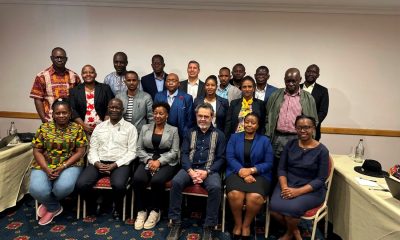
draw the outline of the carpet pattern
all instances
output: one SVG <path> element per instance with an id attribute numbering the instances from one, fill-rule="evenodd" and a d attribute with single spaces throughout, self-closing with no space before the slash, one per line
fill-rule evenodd
<path id="1" fill-rule="evenodd" d="M 64 211 L 61 215 L 56 217 L 53 222 L 45 226 L 40 226 L 35 219 L 34 201 L 30 199 L 19 202 L 17 207 L 6 210 L 0 214 L 0 239 L 9 240 L 26 240 L 47 239 L 51 240 L 56 239 L 72 240 L 89 239 L 105 239 L 109 240 L 113 239 L 124 240 L 151 239 L 165 239 L 169 232 L 168 219 L 164 216 L 155 228 L 151 230 L 147 230 L 137 231 L 133 229 L 134 220 L 128 218 L 125 222 L 114 220 L 108 212 L 95 217 L 88 217 L 84 219 L 76 220 L 76 210 L 72 200 L 70 203 L 64 204 Z M 202 212 L 189 212 L 184 214 L 183 223 L 184 231 L 181 236 L 180 240 L 194 240 L 201 239 L 202 228 L 201 223 Z M 300 228 L 304 239 L 309 239 L 311 234 L 311 223 L 306 221 L 301 221 Z M 260 216 L 255 231 L 257 235 L 257 239 L 264 239 L 263 216 Z M 221 240 L 230 239 L 229 232 L 214 231 L 214 240 Z M 271 235 L 268 239 L 274 240 L 279 238 L 272 234 L 279 236 L 284 231 L 272 231 L 275 229 L 270 229 Z M 317 239 L 323 239 L 323 235 L 317 230 Z"/>

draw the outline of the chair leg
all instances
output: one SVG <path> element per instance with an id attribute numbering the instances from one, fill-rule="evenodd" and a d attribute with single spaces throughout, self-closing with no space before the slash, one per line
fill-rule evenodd
<path id="1" fill-rule="evenodd" d="M 87 200 L 83 199 L 83 218 L 86 218 L 86 201 Z"/>
<path id="2" fill-rule="evenodd" d="M 80 194 L 78 194 L 77 203 L 77 219 L 81 218 L 80 217 L 80 202 L 81 204 L 80 198 Z"/>
<path id="3" fill-rule="evenodd" d="M 311 239 L 312 240 L 316 239 L 315 238 L 317 226 L 318 220 L 317 222 L 315 218 L 313 221 L 313 227 Z"/>
<path id="4" fill-rule="evenodd" d="M 226 209 L 225 211 L 226 207 L 226 194 L 224 191 L 223 195 L 222 208 L 222 224 L 221 228 L 222 232 L 225 232 L 225 217 L 226 211 L 225 213 Z"/>
<path id="5" fill-rule="evenodd" d="M 265 237 L 267 240 L 269 233 L 270 217 L 269 206 L 269 202 L 267 199 L 266 203 L 265 208 L 266 206 L 266 211 L 265 215 L 266 213 L 265 226 Z"/>
<path id="6" fill-rule="evenodd" d="M 38 206 L 38 202 L 39 201 L 35 200 L 35 212 L 36 220 L 38 220 L 39 216 L 38 218 L 37 212 Z"/>
<path id="7" fill-rule="evenodd" d="M 125 221 L 126 217 L 126 193 L 123 199 L 123 209 L 122 212 L 123 210 L 122 216 L 122 220 Z"/>
<path id="8" fill-rule="evenodd" d="M 328 209 L 326 209 L 325 222 L 324 231 L 324 235 L 325 239 L 328 239 Z"/>
<path id="9" fill-rule="evenodd" d="M 132 186 L 131 204 L 130 215 L 131 220 L 132 219 L 133 221 L 133 217 L 134 203 L 134 190 Z"/>

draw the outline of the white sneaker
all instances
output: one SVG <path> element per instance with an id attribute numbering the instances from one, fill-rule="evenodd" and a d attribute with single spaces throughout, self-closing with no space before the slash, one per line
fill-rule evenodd
<path id="1" fill-rule="evenodd" d="M 138 211 L 137 217 L 135 221 L 134 226 L 135 230 L 142 230 L 146 219 L 147 217 L 147 212 L 145 211 L 140 211 L 139 213 Z"/>
<path id="2" fill-rule="evenodd" d="M 160 213 L 153 210 L 152 210 L 149 215 L 149 216 L 146 221 L 144 225 L 145 230 L 146 229 L 150 229 L 154 228 L 156 224 L 160 221 L 161 214 Z"/>

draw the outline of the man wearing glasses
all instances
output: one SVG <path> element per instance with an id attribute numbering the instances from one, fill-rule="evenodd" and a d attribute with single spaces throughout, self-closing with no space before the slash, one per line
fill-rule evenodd
<path id="1" fill-rule="evenodd" d="M 69 94 L 69 90 L 78 85 L 81 81 L 78 75 L 73 71 L 66 68 L 65 66 L 68 59 L 66 53 L 64 49 L 60 47 L 57 47 L 52 50 L 50 58 L 52 62 L 52 66 L 48 68 L 37 74 L 34 81 L 33 86 L 31 90 L 30 97 L 34 99 L 34 102 L 37 112 L 43 123 L 47 122 L 52 120 L 51 106 L 56 99 L 63 98 L 68 98 Z"/>
<path id="2" fill-rule="evenodd" d="M 318 117 L 315 102 L 313 96 L 309 93 L 300 89 L 300 84 L 301 80 L 300 71 L 296 68 L 291 68 L 286 71 L 284 80 L 285 84 L 285 88 L 277 89 L 268 99 L 266 110 L 266 135 L 270 138 L 274 153 L 274 159 L 273 176 L 276 176 L 279 159 L 284 147 L 289 140 L 297 138 L 295 123 L 296 117 L 303 114 L 315 118 L 318 123 Z M 273 177 L 273 183 L 276 183 L 276 178 Z"/>

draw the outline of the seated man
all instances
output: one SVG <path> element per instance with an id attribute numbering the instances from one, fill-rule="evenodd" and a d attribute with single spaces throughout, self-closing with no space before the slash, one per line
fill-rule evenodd
<path id="1" fill-rule="evenodd" d="M 122 202 L 126 190 L 126 186 L 130 175 L 130 163 L 136 156 L 137 131 L 134 125 L 126 121 L 122 118 L 123 108 L 122 100 L 114 98 L 109 101 L 108 108 L 109 119 L 96 126 L 90 140 L 90 147 L 88 157 L 89 166 L 87 166 L 81 174 L 76 184 L 77 191 L 86 199 L 92 195 L 92 188 L 101 177 L 108 176 L 111 178 L 112 193 L 114 205 L 113 216 L 115 219 L 119 219 Z"/>
<path id="2" fill-rule="evenodd" d="M 170 193 L 169 217 L 172 221 L 172 228 L 167 238 L 169 240 L 177 240 L 182 232 L 181 223 L 181 214 L 182 192 L 187 185 L 196 184 L 201 184 L 208 192 L 206 215 L 202 238 L 204 240 L 212 240 L 212 229 L 217 225 L 219 208 L 221 197 L 221 181 L 219 172 L 225 160 L 225 148 L 226 146 L 224 134 L 218 129 L 213 127 L 211 123 L 213 118 L 214 112 L 212 105 L 208 103 L 202 103 L 196 107 L 196 111 L 197 126 L 187 132 L 183 141 L 181 155 L 182 168 L 172 180 L 172 187 Z"/>

